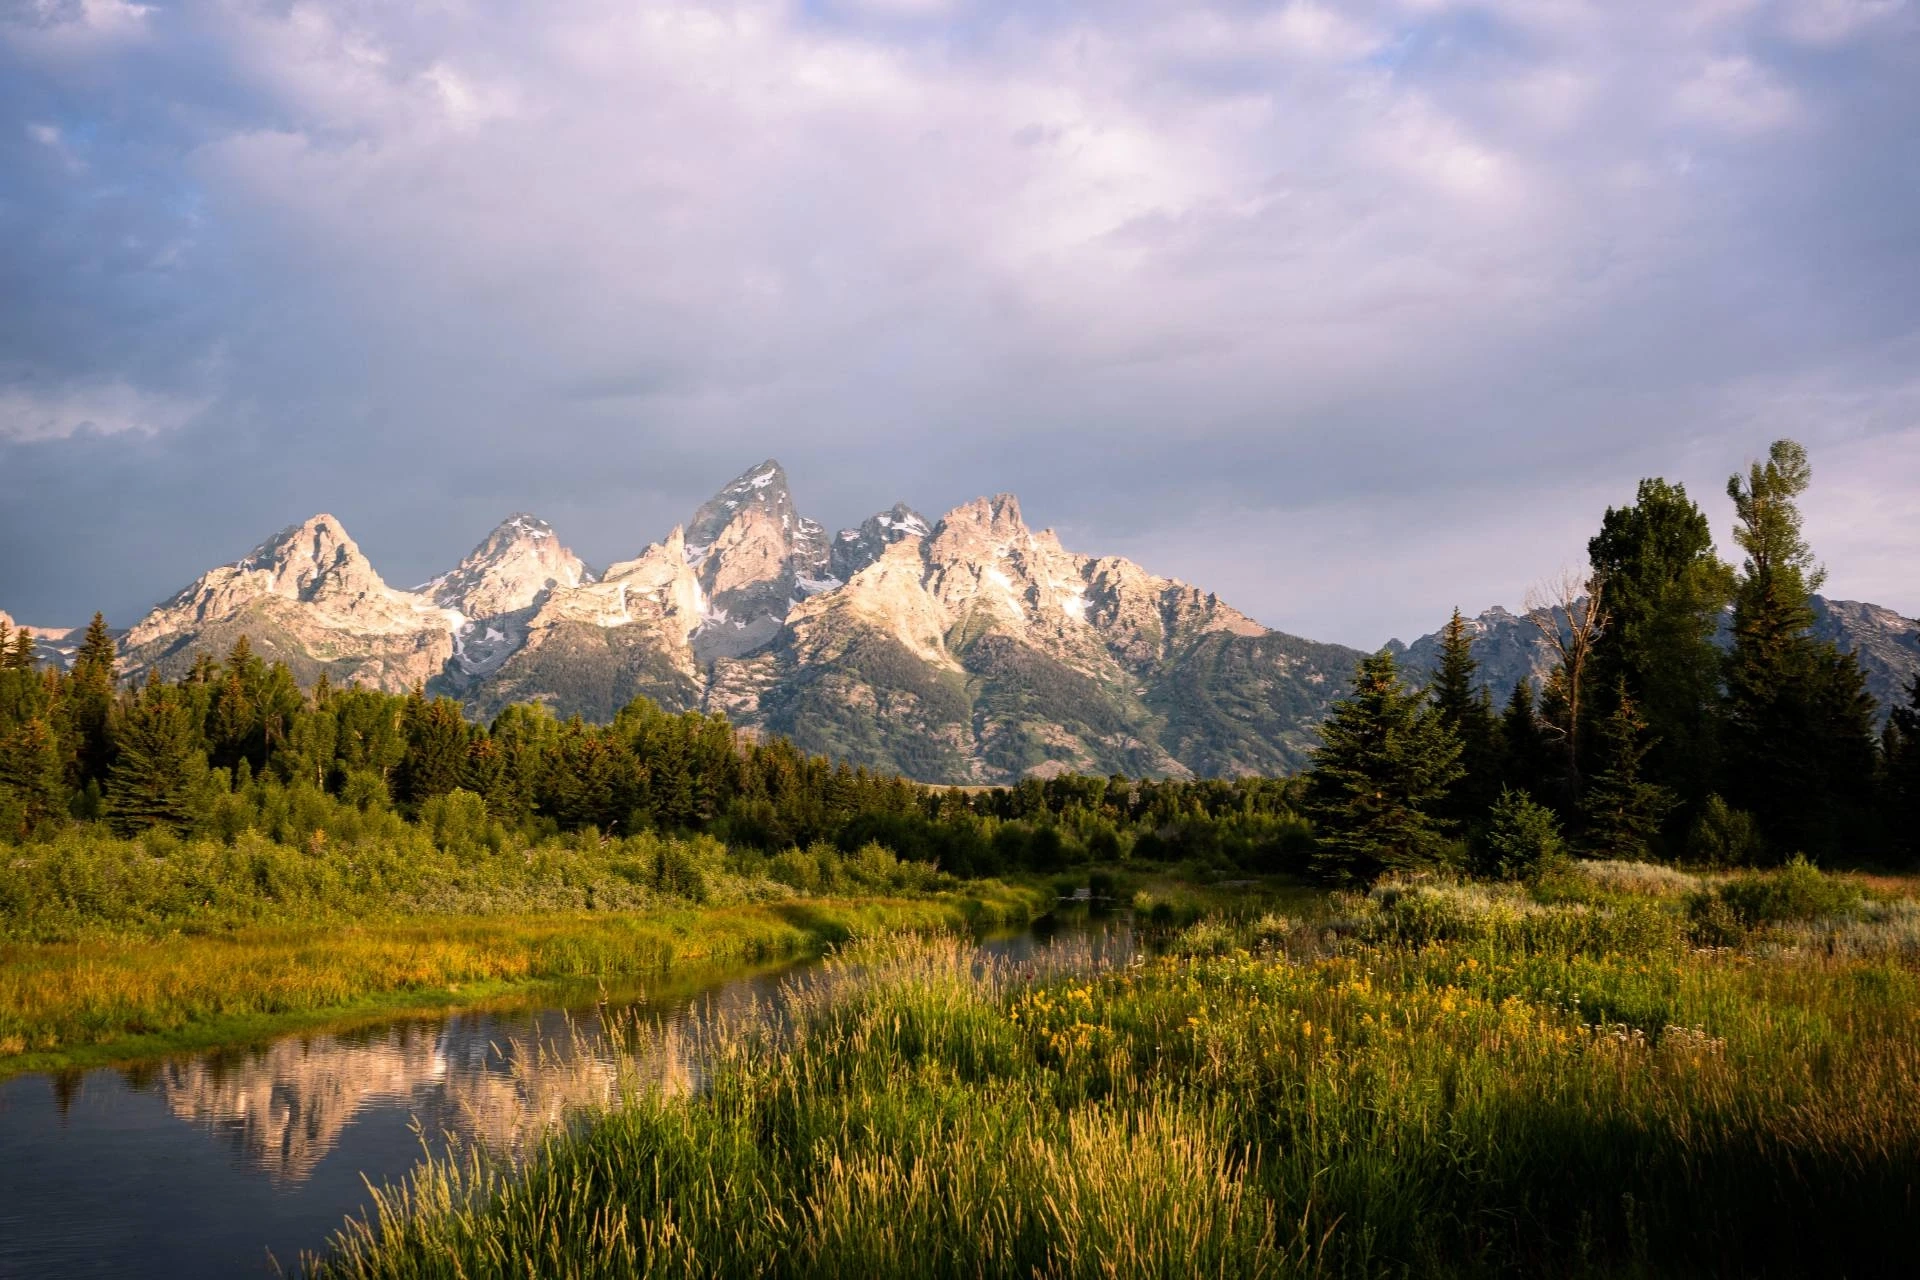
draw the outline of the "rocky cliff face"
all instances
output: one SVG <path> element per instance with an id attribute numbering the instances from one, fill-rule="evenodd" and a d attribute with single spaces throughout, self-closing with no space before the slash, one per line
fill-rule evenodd
<path id="1" fill-rule="evenodd" d="M 1866 687 L 1879 704 L 1882 722 L 1893 706 L 1906 704 L 1913 681 L 1920 676 L 1920 622 L 1874 604 L 1814 598 L 1814 634 L 1834 642 L 1841 651 L 1855 654 L 1866 676 Z"/>
<path id="2" fill-rule="evenodd" d="M 1071 554 L 1051 531 L 1031 531 L 1011 494 L 965 503 L 930 528 L 897 509 L 842 540 L 880 551 L 840 587 L 797 605 L 776 643 L 753 660 L 716 668 L 709 705 L 822 752 L 885 764 L 917 777 L 984 782 L 1070 770 L 1182 775 L 1267 771 L 1303 762 L 1304 735 L 1292 721 L 1318 717 L 1344 684 L 1358 653 L 1277 636 L 1203 592 L 1147 573 L 1128 561 Z M 1234 685 L 1229 697 L 1205 706 L 1205 693 L 1223 682 Z"/>
<path id="3" fill-rule="evenodd" d="M 995 782 L 1067 770 L 1184 776 L 1279 772 L 1304 765 L 1327 707 L 1346 691 L 1359 652 L 1271 631 L 1200 588 L 1154 575 L 1126 559 L 1073 553 L 1049 530 L 1032 531 L 1011 494 L 973 500 L 931 522 L 901 503 L 833 536 L 797 510 L 782 466 L 769 459 L 728 484 L 663 539 L 595 576 L 536 516 L 510 516 L 453 569 L 410 593 L 388 588 L 334 518 L 319 515 L 203 577 L 145 617 L 123 640 L 128 669 L 184 670 L 196 651 L 224 652 L 241 634 L 309 681 L 321 673 L 397 691 L 423 681 L 484 717 L 513 701 L 543 701 L 559 713 L 604 720 L 637 695 L 669 708 L 719 711 L 745 727 L 789 735 L 807 748 L 930 781 Z M 1819 630 L 1860 654 L 1875 696 L 1887 705 L 1920 667 L 1920 624 L 1873 605 L 1819 601 Z M 1530 620 L 1497 607 L 1470 621 L 1481 678 L 1502 699 L 1517 679 L 1542 680 L 1553 654 Z M 1420 679 L 1437 661 L 1438 633 L 1401 647 L 1405 669 Z"/>

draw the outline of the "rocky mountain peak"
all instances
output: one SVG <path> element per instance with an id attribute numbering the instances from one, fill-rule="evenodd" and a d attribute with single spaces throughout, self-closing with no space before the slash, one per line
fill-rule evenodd
<path id="1" fill-rule="evenodd" d="M 951 535 L 956 538 L 1003 544 L 1032 537 L 1023 518 L 1017 497 L 1009 492 L 992 496 L 976 498 L 956 508 L 943 517 L 935 533 L 936 540 Z"/>
<path id="2" fill-rule="evenodd" d="M 707 600 L 706 617 L 693 641 L 701 661 L 741 654 L 764 645 L 779 632 L 793 601 L 840 584 L 829 577 L 830 547 L 824 526 L 800 516 L 794 507 L 784 469 L 776 459 L 768 459 L 737 477 L 697 510 L 685 527 L 685 558 Z"/>
<path id="3" fill-rule="evenodd" d="M 768 459 L 736 477 L 699 508 L 684 527 L 690 557 L 697 560 L 721 538 L 729 526 L 757 513 L 764 513 L 787 541 L 791 539 L 798 523 L 784 469 L 776 459 Z"/>
<path id="4" fill-rule="evenodd" d="M 843 583 L 881 558 L 887 547 L 908 538 L 924 538 L 930 536 L 931 528 L 923 516 L 904 503 L 896 503 L 893 507 L 869 517 L 857 528 L 842 530 L 832 541 L 829 564 L 831 577 Z"/>
<path id="5" fill-rule="evenodd" d="M 338 519 L 324 512 L 283 530 L 230 567 L 242 576 L 263 575 L 250 583 L 259 593 L 310 602 L 325 594 L 355 594 L 387 590 L 386 585 Z"/>
<path id="6" fill-rule="evenodd" d="M 591 579 L 582 560 L 560 542 L 551 526 L 532 514 L 516 513 L 497 526 L 454 570 L 418 588 L 442 608 L 457 610 L 468 617 L 489 617 L 531 608 L 548 592 L 557 587 L 573 588 Z"/>

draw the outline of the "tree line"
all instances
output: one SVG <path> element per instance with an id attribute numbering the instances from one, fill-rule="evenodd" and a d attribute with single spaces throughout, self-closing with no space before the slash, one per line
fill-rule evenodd
<path id="1" fill-rule="evenodd" d="M 154 830 L 228 837 L 249 828 L 297 843 L 356 829 L 354 813 L 485 826 L 494 844 L 577 832 L 711 834 L 734 846 L 771 852 L 829 842 L 851 852 L 871 842 L 961 876 L 1142 859 L 1256 873 L 1313 870 L 1336 879 L 1369 880 L 1385 869 L 1445 863 L 1494 875 L 1525 875 L 1564 853 L 1752 864 L 1804 855 L 1887 862 L 1920 860 L 1920 684 L 1876 737 L 1874 706 L 1855 658 L 1812 636 L 1811 597 L 1823 577 L 1803 536 L 1798 502 L 1811 478 L 1804 449 L 1784 440 L 1728 486 L 1744 561 L 1738 570 L 1719 560 L 1706 517 L 1677 483 L 1643 480 L 1632 505 L 1608 510 L 1589 545 L 1590 569 L 1535 615 L 1558 660 L 1538 691 L 1523 679 L 1500 707 L 1478 687 L 1470 628 L 1457 610 L 1444 631 L 1440 663 L 1425 688 L 1408 687 L 1388 651 L 1367 658 L 1324 726 L 1312 770 L 1300 778 L 1179 781 L 1067 775 L 993 788 L 932 787 L 737 733 L 718 715 L 667 713 L 639 698 L 604 725 L 558 719 L 538 704 L 510 705 L 488 725 L 470 723 L 452 698 L 297 683 L 284 663 L 263 661 L 243 637 L 222 660 L 202 654 L 179 680 L 121 681 L 112 634 L 97 614 L 68 670 L 37 664 L 31 635 L 0 630 L 0 839 L 27 840 L 77 823 L 131 836 Z"/>
<path id="2" fill-rule="evenodd" d="M 718 715 L 668 713 L 638 698 L 605 725 L 558 719 L 537 703 L 508 706 L 489 725 L 471 724 L 453 699 L 318 684 L 303 690 L 283 663 L 262 660 L 244 637 L 221 660 L 202 654 L 179 680 L 121 681 L 113 636 L 97 615 L 68 670 L 36 664 L 30 635 L 0 636 L 0 838 L 21 841 L 79 824 L 130 837 L 153 831 L 232 838 L 246 828 L 317 846 L 327 833 L 370 830 L 350 816 L 392 813 L 438 827 L 455 822 L 526 842 L 589 830 L 610 838 L 648 832 L 713 835 L 734 846 L 771 852 L 827 841 L 851 852 L 875 840 L 898 854 L 963 876 L 1136 857 L 1274 869 L 1298 860 L 1307 835 L 1286 780 L 1164 781 L 1065 776 L 1001 788 L 938 788 L 805 753 L 785 739 L 743 736 Z"/>
<path id="3" fill-rule="evenodd" d="M 1742 562 L 1737 569 L 1718 558 L 1707 517 L 1678 483 L 1642 480 L 1632 505 L 1609 509 L 1588 545 L 1589 570 L 1532 612 L 1556 658 L 1541 690 L 1522 679 L 1501 708 L 1476 683 L 1469 627 L 1457 609 L 1444 631 L 1439 665 L 1425 689 L 1409 689 L 1385 650 L 1361 662 L 1352 691 L 1326 721 L 1304 799 L 1316 833 L 1315 866 L 1333 878 L 1367 880 L 1389 869 L 1453 862 L 1492 875 L 1527 875 L 1570 851 L 1624 859 L 1659 857 L 1744 865 L 1808 858 L 1891 864 L 1920 862 L 1920 677 L 1876 734 L 1877 709 L 1855 656 L 1814 635 L 1812 597 L 1825 578 L 1803 534 L 1800 500 L 1812 478 L 1805 449 L 1783 439 L 1727 485 Z"/>

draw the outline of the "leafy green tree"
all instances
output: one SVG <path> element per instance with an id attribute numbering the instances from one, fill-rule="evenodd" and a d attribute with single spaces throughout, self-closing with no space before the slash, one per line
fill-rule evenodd
<path id="1" fill-rule="evenodd" d="M 1637 860 L 1647 859 L 1664 819 L 1676 803 L 1670 789 L 1645 779 L 1642 766 L 1653 744 L 1647 724 L 1621 678 L 1609 698 L 1612 709 L 1600 726 L 1598 749 L 1602 768 L 1590 781 L 1582 803 L 1586 827 L 1582 841 L 1588 851 L 1598 856 Z"/>
<path id="2" fill-rule="evenodd" d="M 1461 741 L 1461 775 L 1440 806 L 1440 814 L 1454 823 L 1464 823 L 1483 814 L 1496 796 L 1501 774 L 1501 752 L 1498 723 L 1487 691 L 1477 684 L 1478 665 L 1471 653 L 1472 636 L 1457 606 L 1442 633 L 1440 662 L 1427 689 L 1436 716 Z"/>
<path id="3" fill-rule="evenodd" d="M 1830 851 L 1859 836 L 1860 819 L 1871 812 L 1871 784 L 1876 762 L 1872 707 L 1857 660 L 1811 635 L 1812 595 L 1824 578 L 1804 538 L 1798 500 L 1810 483 L 1811 471 L 1804 448 L 1791 440 L 1775 441 L 1765 463 L 1753 463 L 1746 478 L 1732 476 L 1727 491 L 1736 508 L 1736 540 L 1747 556 L 1734 598 L 1733 645 L 1726 663 L 1727 709 L 1726 794 L 1756 815 L 1767 841 L 1779 850 Z"/>
<path id="4" fill-rule="evenodd" d="M 1747 866 L 1759 862 L 1763 847 L 1751 815 L 1729 805 L 1718 793 L 1707 796 L 1688 834 L 1687 853 L 1690 861 L 1712 867 Z"/>
<path id="5" fill-rule="evenodd" d="M 1565 859 L 1566 848 L 1557 816 L 1524 792 L 1504 787 L 1489 812 L 1484 832 L 1473 847 L 1475 872 L 1487 877 L 1510 880 L 1534 879 Z"/>
<path id="6" fill-rule="evenodd" d="M 1607 605 L 1607 624 L 1594 643 L 1591 674 L 1597 697 L 1597 719 L 1606 719 L 1617 691 L 1625 688 L 1646 720 L 1653 744 L 1647 768 L 1689 800 L 1700 800 L 1710 788 L 1716 775 L 1722 654 L 1714 641 L 1733 591 L 1733 572 L 1716 554 L 1709 522 L 1679 484 L 1650 478 L 1640 482 L 1634 505 L 1607 511 L 1600 531 L 1588 544 L 1593 575 L 1602 585 Z"/>
<path id="7" fill-rule="evenodd" d="M 1350 696 L 1337 703 L 1320 729 L 1322 744 L 1315 752 L 1307 800 L 1320 845 L 1314 859 L 1316 869 L 1333 879 L 1368 882 L 1387 870 L 1435 863 L 1445 850 L 1447 824 L 1435 811 L 1461 776 L 1461 743 L 1419 691 L 1408 691 L 1400 680 L 1392 653 L 1384 650 L 1360 662 Z"/>
<path id="8" fill-rule="evenodd" d="M 206 774 L 205 758 L 196 748 L 191 717 L 178 691 L 152 678 L 121 719 L 117 734 L 118 753 L 103 792 L 108 823 L 121 835 L 132 835 L 156 826 L 183 832 L 194 821 L 196 793 Z"/>

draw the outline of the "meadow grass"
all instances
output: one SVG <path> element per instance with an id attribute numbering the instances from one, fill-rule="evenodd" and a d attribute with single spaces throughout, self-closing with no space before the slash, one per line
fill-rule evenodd
<path id="1" fill-rule="evenodd" d="M 1901 938 L 1857 931 L 1851 947 L 1825 946 L 1815 926 L 1843 932 L 1904 893 L 1887 885 L 1819 900 L 1850 915 L 1752 922 L 1737 945 L 1699 945 L 1693 902 L 1730 884 L 1617 869 L 1575 870 L 1529 890 L 1420 881 L 1332 899 L 1322 911 L 1205 921 L 1178 936 L 1167 954 L 1126 962 L 985 963 L 959 938 L 871 941 L 844 949 L 828 965 L 847 980 L 792 989 L 786 1019 L 717 1024 L 697 1050 L 711 1064 L 703 1090 L 670 1094 L 632 1084 L 616 1107 L 579 1118 L 517 1170 L 479 1150 L 425 1165 L 308 1266 L 324 1277 L 691 1276 L 1892 1275 L 1909 1271 L 1920 1188 L 1920 984 Z M 635 1061 L 658 1048 L 638 1029 Z"/>
<path id="2" fill-rule="evenodd" d="M 579 983 L 619 984 L 695 967 L 705 969 L 810 954 L 857 937 L 892 931 L 987 929 L 1023 922 L 1046 903 L 1033 891 L 983 883 L 960 890 L 912 898 L 797 898 L 724 907 L 658 906 L 644 912 L 415 917 L 242 928 L 218 934 L 147 936 L 106 933 L 62 943 L 0 943 L 0 1074 L 101 1064 L 192 1048 L 255 1040 L 296 1027 L 474 1003 Z"/>

